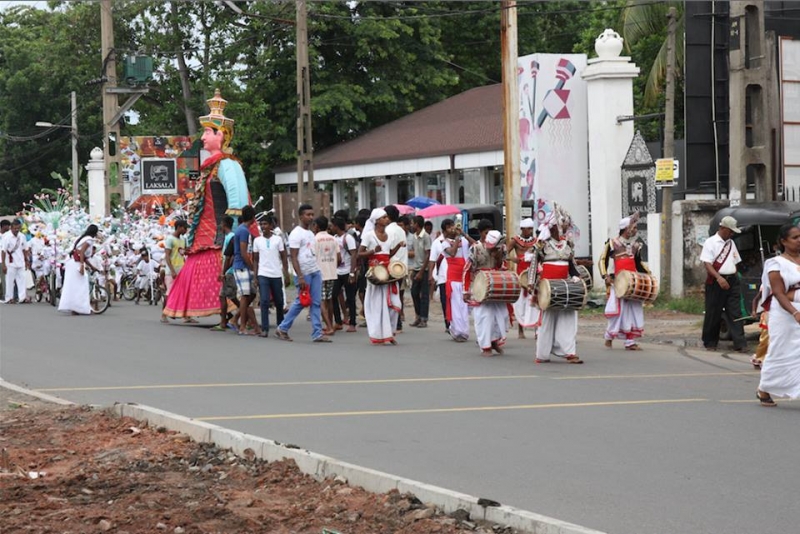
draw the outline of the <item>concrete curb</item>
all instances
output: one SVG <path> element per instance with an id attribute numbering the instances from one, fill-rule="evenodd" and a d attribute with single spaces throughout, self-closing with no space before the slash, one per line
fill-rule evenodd
<path id="1" fill-rule="evenodd" d="M 410 492 L 423 502 L 437 506 L 448 514 L 460 509 L 468 511 L 472 519 L 483 520 L 510 527 L 532 534 L 603 534 L 602 532 L 508 506 L 486 507 L 478 504 L 478 498 L 431 485 L 340 461 L 304 449 L 292 448 L 271 440 L 250 435 L 146 406 L 131 403 L 114 405 L 111 410 L 118 415 L 148 422 L 150 425 L 159 426 L 188 435 L 197 442 L 213 443 L 222 448 L 231 449 L 235 454 L 242 455 L 249 449 L 256 457 L 269 462 L 285 459 L 294 460 L 302 472 L 318 480 L 338 476 L 346 478 L 349 484 L 377 494 L 396 489 L 402 493 Z"/>
<path id="2" fill-rule="evenodd" d="M 74 403 L 48 394 L 35 391 L 13 384 L 2 379 L 0 379 L 0 387 L 22 394 L 37 398 L 41 400 L 63 405 L 73 405 Z"/>

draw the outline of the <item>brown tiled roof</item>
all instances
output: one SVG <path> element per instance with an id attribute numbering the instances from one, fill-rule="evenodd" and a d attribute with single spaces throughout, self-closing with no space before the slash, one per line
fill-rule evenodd
<path id="1" fill-rule="evenodd" d="M 496 84 L 469 90 L 372 130 L 357 138 L 323 150 L 314 155 L 314 168 L 324 168 L 418 158 L 499 150 L 503 148 L 502 85 Z M 275 169 L 279 172 L 286 172 L 296 167 Z"/>

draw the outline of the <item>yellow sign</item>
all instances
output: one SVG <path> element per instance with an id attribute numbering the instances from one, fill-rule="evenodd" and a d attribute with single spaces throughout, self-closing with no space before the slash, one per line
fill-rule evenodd
<path id="1" fill-rule="evenodd" d="M 675 177 L 675 160 L 671 158 L 656 159 L 656 166 L 655 181 L 658 186 L 667 186 L 674 185 Z"/>

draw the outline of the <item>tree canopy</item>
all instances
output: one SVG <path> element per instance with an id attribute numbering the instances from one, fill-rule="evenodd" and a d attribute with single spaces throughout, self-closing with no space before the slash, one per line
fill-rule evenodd
<path id="1" fill-rule="evenodd" d="M 206 113 L 205 102 L 218 86 L 229 103 L 228 114 L 237 121 L 233 147 L 244 164 L 253 193 L 270 199 L 274 181 L 273 169 L 293 159 L 296 153 L 296 86 L 294 2 L 236 1 L 237 10 L 219 2 L 164 2 L 160 0 L 114 0 L 115 52 L 120 73 L 122 60 L 130 52 L 154 57 L 155 77 L 150 94 L 134 106 L 140 122 L 123 126 L 122 135 L 191 135 L 197 131 L 197 117 Z M 314 147 L 317 151 L 360 135 L 369 130 L 470 88 L 500 82 L 500 3 L 492 1 L 449 2 L 445 1 L 351 2 L 309 2 L 308 6 Z M 0 11 L 0 173 L 0 213 L 14 213 L 40 189 L 59 185 L 50 173 L 70 174 L 71 162 L 68 128 L 43 129 L 34 127 L 37 120 L 69 125 L 69 91 L 78 94 L 79 157 L 83 167 L 92 148 L 102 143 L 102 109 L 98 79 L 101 74 L 99 3 L 51 1 L 47 10 L 19 5 Z M 628 2 L 619 0 L 604 2 L 519 2 L 519 55 L 540 52 L 581 52 L 593 55 L 594 40 L 607 26 L 621 31 Z M 629 41 L 631 55 L 644 72 L 651 71 L 666 36 L 663 28 Z M 643 77 L 635 83 L 637 114 L 663 108 Z M 649 137 L 657 137 L 656 127 L 645 129 Z"/>

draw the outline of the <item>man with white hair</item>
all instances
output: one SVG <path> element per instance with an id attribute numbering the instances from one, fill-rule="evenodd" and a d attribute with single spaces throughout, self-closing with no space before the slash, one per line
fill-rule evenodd
<path id="1" fill-rule="evenodd" d="M 505 259 L 505 246 L 501 242 L 502 234 L 494 229 L 491 220 L 483 219 L 479 223 L 480 240 L 474 243 L 470 248 L 469 257 L 464 270 L 464 302 L 472 302 L 471 287 L 472 280 L 478 272 L 499 270 L 502 266 Z M 493 350 L 499 354 L 503 354 L 503 346 L 506 341 L 509 317 L 506 302 L 484 301 L 475 305 L 473 311 L 475 332 L 478 344 L 481 349 L 481 355 L 489 357 L 493 355 Z"/>
<path id="2" fill-rule="evenodd" d="M 619 223 L 619 232 L 618 236 L 607 241 L 599 262 L 599 270 L 609 288 L 609 295 L 605 310 L 608 323 L 604 338 L 606 347 L 611 349 L 614 338 L 624 339 L 625 349 L 635 351 L 642 350 L 636 341 L 642 335 L 644 327 L 644 320 L 643 303 L 640 301 L 622 298 L 617 295 L 613 283 L 614 277 L 623 271 L 629 271 L 650 273 L 641 261 L 641 241 L 636 239 L 637 225 L 639 218 L 638 212 L 633 215 L 622 219 Z M 613 272 L 609 271 L 609 265 L 613 259 Z"/>

